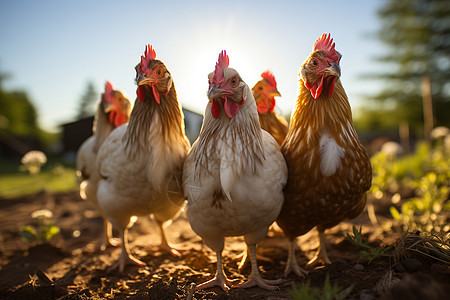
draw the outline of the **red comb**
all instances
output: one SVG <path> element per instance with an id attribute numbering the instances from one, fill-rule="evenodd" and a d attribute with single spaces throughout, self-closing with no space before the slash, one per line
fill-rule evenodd
<path id="1" fill-rule="evenodd" d="M 156 53 L 154 49 L 153 50 L 152 45 L 148 44 L 145 49 L 144 53 L 145 54 L 141 56 L 141 60 L 140 67 L 141 72 L 144 72 L 149 71 L 148 64 L 149 66 L 150 61 L 156 58 Z"/>
<path id="2" fill-rule="evenodd" d="M 224 79 L 223 72 L 224 69 L 229 66 L 229 58 L 225 50 L 221 50 L 223 51 L 219 54 L 218 60 L 215 67 L 214 75 L 213 80 L 215 83 L 219 83 L 223 82 Z"/>
<path id="3" fill-rule="evenodd" d="M 271 71 L 267 70 L 261 74 L 261 77 L 271 86 L 276 89 L 277 87 L 277 83 L 274 76 Z"/>
<path id="4" fill-rule="evenodd" d="M 335 42 L 334 44 L 332 37 L 331 39 L 330 33 L 326 34 L 324 32 L 320 38 L 316 40 L 313 47 L 313 51 L 320 50 L 324 52 L 325 52 L 326 56 L 328 56 L 333 60 L 339 60 L 339 56 L 336 51 L 335 48 Z"/>
<path id="5" fill-rule="evenodd" d="M 104 91 L 105 100 L 106 102 L 111 103 L 113 100 L 114 94 L 114 90 L 112 84 L 108 81 L 106 81 L 105 84 L 105 93 Z"/>

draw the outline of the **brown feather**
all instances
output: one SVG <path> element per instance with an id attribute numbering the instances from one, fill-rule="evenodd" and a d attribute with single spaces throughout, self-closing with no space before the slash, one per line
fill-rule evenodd
<path id="1" fill-rule="evenodd" d="M 143 103 L 136 99 L 133 111 L 132 111 L 126 133 L 124 136 L 125 147 L 129 158 L 137 157 L 141 152 L 146 151 L 150 148 L 149 131 L 154 130 L 161 133 L 166 143 L 170 144 L 172 140 L 181 139 L 185 139 L 184 116 L 178 101 L 174 83 L 168 94 L 161 94 L 161 100 L 159 104 L 155 101 L 151 89 L 145 89 L 146 99 Z M 161 128 L 151 128 L 154 123 L 150 121 L 156 117 L 156 113 L 160 119 Z"/>
<path id="2" fill-rule="evenodd" d="M 285 201 L 277 222 L 288 238 L 292 239 L 307 232 L 317 225 L 319 229 L 325 229 L 336 225 L 344 220 L 354 218 L 363 210 L 366 200 L 365 192 L 371 187 L 371 167 L 368 155 L 365 149 L 359 141 L 353 125 L 350 106 L 345 92 L 339 79 L 336 79 L 336 84 L 333 96 L 329 99 L 325 92 L 317 99 L 313 97 L 300 78 L 300 91 L 288 134 L 282 146 L 282 151 L 288 166 L 288 180 L 285 190 Z M 341 159 L 340 166 L 335 173 L 330 176 L 323 175 L 320 168 L 319 141 L 324 131 L 330 133 L 338 145 L 345 149 L 345 156 Z"/>
<path id="3" fill-rule="evenodd" d="M 261 128 L 265 130 L 272 135 L 280 146 L 283 142 L 287 134 L 288 130 L 288 124 L 286 120 L 282 117 L 278 115 L 274 112 L 268 112 L 263 114 L 259 113 L 259 119 Z"/>

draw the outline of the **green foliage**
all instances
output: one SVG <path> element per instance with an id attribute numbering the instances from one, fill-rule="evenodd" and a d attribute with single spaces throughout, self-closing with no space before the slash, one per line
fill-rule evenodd
<path id="1" fill-rule="evenodd" d="M 405 200 L 401 205 L 399 210 L 393 206 L 390 209 L 391 214 L 394 219 L 402 223 L 405 229 L 413 229 L 417 228 L 425 231 L 436 232 L 450 229 L 446 224 L 446 214 L 450 209 L 449 193 L 450 191 L 450 150 L 446 149 L 442 139 L 438 139 L 433 142 L 433 145 L 423 142 L 418 143 L 415 152 L 411 154 L 400 158 L 390 157 L 386 153 L 379 152 L 372 156 L 371 160 L 373 168 L 373 185 L 371 190 L 377 199 L 386 194 L 393 194 L 397 192 L 399 186 L 403 186 L 411 188 L 414 192 L 415 196 Z"/>
<path id="2" fill-rule="evenodd" d="M 21 227 L 20 230 L 21 236 L 27 241 L 37 241 L 41 243 L 46 243 L 60 234 L 60 230 L 57 226 L 53 224 L 52 217 L 53 215 L 51 211 L 47 210 L 39 210 L 32 213 L 32 217 L 36 223 L 33 225 L 29 225 Z"/>
<path id="3" fill-rule="evenodd" d="M 58 134 L 47 132 L 41 129 L 38 122 L 38 114 L 35 106 L 24 91 L 7 91 L 3 89 L 2 81 L 9 77 L 11 77 L 0 72 L 0 139 L 8 141 L 17 137 L 36 137 L 43 146 L 48 146 L 57 141 Z M 15 144 L 10 144 L 19 152 L 25 151 L 28 149 L 23 150 L 22 147 L 18 148 Z"/>
<path id="4" fill-rule="evenodd" d="M 353 285 L 345 289 L 341 289 L 337 284 L 330 284 L 329 274 L 327 274 L 325 279 L 324 286 L 322 289 L 311 287 L 309 285 L 305 284 L 299 287 L 295 286 L 288 292 L 294 300 L 335 300 L 346 299 L 353 289 Z"/>
<path id="5" fill-rule="evenodd" d="M 377 195 L 381 195 L 376 198 L 381 198 L 384 192 L 389 191 L 391 185 L 397 183 L 397 179 L 396 176 L 398 167 L 395 163 L 396 157 L 393 155 L 379 151 L 371 157 L 372 171 L 373 175 L 372 182 L 371 192 Z"/>
<path id="6" fill-rule="evenodd" d="M 419 228 L 429 232 L 437 232 L 441 231 L 441 226 L 445 221 L 445 217 L 439 215 L 445 210 L 450 210 L 450 202 L 447 201 L 449 193 L 449 187 L 444 185 L 437 185 L 438 174 L 431 172 L 414 182 L 419 197 L 414 197 L 405 202 L 401 206 L 401 213 L 395 207 L 391 207 L 391 213 L 394 219 L 401 221 L 404 225 L 405 229 L 410 228 Z"/>
<path id="7" fill-rule="evenodd" d="M 354 125 L 358 132 L 374 134 L 381 136 L 386 135 L 395 135 L 398 131 L 398 122 L 403 118 L 397 115 L 401 113 L 391 107 L 392 108 L 385 108 L 375 103 L 376 108 L 365 106 L 367 107 L 359 108 L 354 111 L 353 118 L 354 116 Z"/>
<path id="8" fill-rule="evenodd" d="M 1 111 L 0 115 L 4 118 L 0 130 L 11 135 L 24 136 L 37 136 L 39 133 L 39 129 L 37 121 L 37 113 L 34 106 L 24 92 L 7 92 L 0 89 L 0 103 Z"/>
<path id="9" fill-rule="evenodd" d="M 450 126 L 450 121 L 448 117 L 450 110 L 449 91 L 446 87 L 450 70 L 450 56 L 447 45 L 450 41 L 450 24 L 448 20 L 450 16 L 450 9 L 447 0 L 388 0 L 383 3 L 378 12 L 381 23 L 381 27 L 378 32 L 378 37 L 386 46 L 386 51 L 376 58 L 386 66 L 383 72 L 370 77 L 372 81 L 374 78 L 383 80 L 385 84 L 383 89 L 370 98 L 379 103 L 380 107 L 393 106 L 398 113 L 393 119 L 408 122 L 412 130 L 422 128 L 423 120 L 421 80 L 425 76 L 430 78 L 434 112 L 436 124 Z"/>
<path id="10" fill-rule="evenodd" d="M 386 253 L 394 246 L 374 247 L 370 246 L 367 242 L 363 241 L 361 233 L 362 226 L 358 229 L 353 225 L 353 234 L 347 234 L 347 240 L 351 242 L 354 245 L 364 249 L 361 252 L 361 259 L 370 263 L 374 260 L 386 255 Z"/>

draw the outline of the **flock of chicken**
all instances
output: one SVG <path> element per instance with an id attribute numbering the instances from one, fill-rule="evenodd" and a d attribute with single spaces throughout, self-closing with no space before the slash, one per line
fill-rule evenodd
<path id="1" fill-rule="evenodd" d="M 262 78 L 251 90 L 235 69 L 229 67 L 229 58 L 225 51 L 221 51 L 213 72 L 209 74 L 208 102 L 200 135 L 191 147 L 185 135 L 182 110 L 178 101 L 173 79 L 165 64 L 157 58 L 152 46 L 148 45 L 136 69 L 137 99 L 132 110 L 130 101 L 107 82 L 95 117 L 94 134 L 80 147 L 77 158 L 77 171 L 81 174 L 80 195 L 97 206 L 105 221 L 103 240 L 99 248 L 104 249 L 108 244 L 123 247 L 119 261 L 111 268 L 117 268 L 122 272 L 128 263 L 145 265 L 129 251 L 127 233 L 137 216 L 152 214 L 161 230 L 161 248 L 177 256 L 181 254 L 167 242 L 164 226 L 178 215 L 187 201 L 186 213 L 192 228 L 217 255 L 217 272 L 214 278 L 197 286 L 196 290 L 219 286 L 226 291 L 230 286 L 245 288 L 253 286 L 273 290 L 280 281 L 263 279 L 258 270 L 255 247 L 266 235 L 271 224 L 277 222 L 290 242 L 290 247 L 285 274 L 292 272 L 303 278 L 307 272 L 297 264 L 295 253 L 295 239 L 316 227 L 320 236 L 320 245 L 316 256 L 307 265 L 314 266 L 321 262 L 330 263 L 326 250 L 324 231 L 347 219 L 355 218 L 363 210 L 371 183 L 371 166 L 367 153 L 359 141 L 353 125 L 350 105 L 340 80 L 340 56 L 330 35 L 323 34 L 315 43 L 299 74 L 300 92 L 289 124 L 274 112 L 275 96 L 280 96 L 274 76 L 268 71 L 261 74 Z M 241 265 L 250 257 L 252 272 L 245 283 L 234 285 L 225 275 L 222 265 L 224 237 L 243 236 L 248 248 Z M 112 237 L 111 225 L 120 231 L 120 242 Z"/>

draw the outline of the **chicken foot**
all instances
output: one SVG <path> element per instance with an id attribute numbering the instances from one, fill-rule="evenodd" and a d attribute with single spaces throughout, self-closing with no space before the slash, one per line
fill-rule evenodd
<path id="1" fill-rule="evenodd" d="M 229 286 L 233 284 L 233 281 L 229 280 L 226 276 L 223 269 L 222 262 L 222 251 L 218 251 L 217 253 L 216 251 L 217 261 L 217 269 L 216 274 L 214 278 L 199 285 L 195 287 L 194 291 L 202 290 L 208 288 L 212 287 L 217 286 L 221 287 L 223 291 L 227 291 L 231 288 Z"/>
<path id="2" fill-rule="evenodd" d="M 284 276 L 287 277 L 290 272 L 294 272 L 298 277 L 305 278 L 305 276 L 309 273 L 298 265 L 295 255 L 295 248 L 296 242 L 295 244 L 295 239 L 294 239 L 290 241 L 290 246 L 288 255 L 288 259 L 286 265 L 285 271 L 284 272 Z"/>
<path id="3" fill-rule="evenodd" d="M 118 269 L 121 274 L 124 270 L 126 265 L 133 264 L 139 266 L 145 266 L 145 263 L 139 260 L 132 255 L 129 249 L 127 235 L 128 237 L 128 229 L 126 229 L 121 232 L 122 248 L 122 252 L 120 257 L 119 260 L 108 269 L 108 272 Z"/>
<path id="4" fill-rule="evenodd" d="M 273 280 L 267 280 L 262 278 L 259 271 L 256 259 L 256 245 L 248 245 L 249 250 L 250 249 L 252 269 L 252 273 L 247 281 L 241 284 L 235 285 L 232 287 L 241 288 L 249 288 L 254 286 L 258 286 L 261 288 L 268 290 L 278 290 L 279 288 L 274 285 L 283 283 L 284 281 L 283 279 Z"/>
<path id="5" fill-rule="evenodd" d="M 324 230 L 318 229 L 317 228 L 319 235 L 319 241 L 320 241 L 318 250 L 315 255 L 307 264 L 307 268 L 311 269 L 315 267 L 321 263 L 330 264 L 332 263 L 328 257 L 328 256 L 326 248 L 326 240 Z"/>

